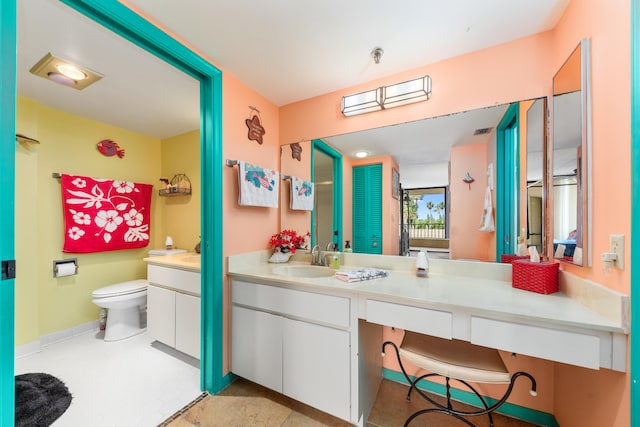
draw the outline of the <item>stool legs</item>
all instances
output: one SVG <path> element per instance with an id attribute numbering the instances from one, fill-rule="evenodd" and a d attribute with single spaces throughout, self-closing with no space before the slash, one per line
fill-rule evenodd
<path id="1" fill-rule="evenodd" d="M 536 392 L 536 381 L 531 375 L 525 372 L 517 372 L 511 376 L 511 380 L 505 393 L 502 398 L 492 405 L 490 407 L 483 397 L 479 394 L 477 390 L 465 381 L 444 376 L 445 380 L 445 384 L 447 405 L 445 406 L 435 401 L 417 387 L 418 382 L 424 379 L 434 376 L 444 377 L 436 373 L 431 373 L 423 375 L 412 380 L 406 371 L 403 365 L 398 348 L 395 343 L 388 341 L 382 345 L 382 355 L 385 356 L 385 349 L 388 344 L 394 348 L 399 365 L 402 372 L 409 384 L 409 389 L 406 399 L 410 400 L 411 393 L 415 389 L 417 393 L 436 407 L 418 411 L 411 415 L 406 421 L 404 426 L 407 427 L 412 420 L 418 416 L 423 414 L 432 412 L 443 413 L 454 417 L 464 422 L 469 426 L 474 427 L 474 424 L 462 417 L 467 416 L 473 416 L 488 415 L 490 426 L 494 427 L 492 413 L 506 402 L 512 391 L 516 379 L 522 375 L 530 379 L 532 385 L 531 392 L 534 396 Z M 484 409 L 477 411 L 460 411 L 453 409 L 451 401 L 451 391 L 450 380 L 453 379 L 461 383 L 473 392 L 481 402 Z"/>

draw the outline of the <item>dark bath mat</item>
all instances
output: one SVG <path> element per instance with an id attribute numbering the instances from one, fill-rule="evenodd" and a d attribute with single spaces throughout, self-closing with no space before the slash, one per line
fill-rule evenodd
<path id="1" fill-rule="evenodd" d="M 15 427 L 44 427 L 49 426 L 64 413 L 70 405 L 72 397 L 64 383 L 54 376 L 44 373 L 30 373 L 15 376 Z"/>

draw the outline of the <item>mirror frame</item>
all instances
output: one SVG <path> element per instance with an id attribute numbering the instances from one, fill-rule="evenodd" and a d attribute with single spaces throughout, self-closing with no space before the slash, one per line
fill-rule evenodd
<path id="1" fill-rule="evenodd" d="M 592 170 L 591 96 L 590 39 L 582 39 L 554 76 L 552 82 L 552 136 L 551 141 L 548 145 L 547 155 L 548 159 L 547 178 L 548 198 L 547 217 L 551 218 L 549 224 L 548 253 L 550 259 L 554 258 L 560 261 L 580 266 L 587 267 L 592 265 Z M 556 128 L 553 122 L 554 117 L 553 111 L 556 92 L 555 79 L 574 53 L 579 50 L 581 56 L 580 62 L 581 118 L 581 136 L 582 156 L 580 162 L 580 166 L 582 170 L 581 185 L 581 198 L 578 202 L 582 208 L 582 220 L 579 225 L 582 231 L 582 262 L 560 258 L 555 258 L 553 247 L 553 218 L 549 213 L 553 212 L 553 153 L 555 133 Z"/>
<path id="2" fill-rule="evenodd" d="M 326 143 L 321 139 L 313 139 L 311 142 L 311 179 L 315 183 L 315 151 L 317 150 L 333 159 L 333 202 L 332 227 L 334 231 L 333 242 L 337 244 L 337 250 L 341 250 L 342 246 L 343 230 L 343 197 L 342 193 L 343 183 L 343 161 L 341 153 Z M 317 211 L 314 207 L 311 217 L 310 229 L 311 231 L 311 246 L 315 245 L 318 239 L 316 232 L 317 221 L 316 219 Z"/>
<path id="3" fill-rule="evenodd" d="M 527 133 L 531 127 L 530 113 L 539 100 L 542 111 L 542 116 L 540 124 L 542 126 L 541 169 L 541 177 L 540 181 L 541 187 L 542 204 L 541 209 L 541 241 L 539 246 L 541 255 L 546 255 L 547 241 L 547 230 L 549 230 L 548 217 L 549 219 L 548 208 L 548 189 L 546 179 L 548 172 L 548 122 L 547 120 L 549 112 L 548 105 L 549 104 L 548 97 L 541 97 L 534 100 L 527 110 L 526 115 L 526 119 Z M 525 209 L 525 219 L 527 234 L 526 238 L 530 238 L 531 233 L 530 226 L 529 186 L 527 177 L 529 172 L 529 166 L 530 142 L 529 137 L 527 134 L 526 161 L 526 168 L 524 171 L 526 192 L 524 196 L 527 200 L 524 205 Z"/>

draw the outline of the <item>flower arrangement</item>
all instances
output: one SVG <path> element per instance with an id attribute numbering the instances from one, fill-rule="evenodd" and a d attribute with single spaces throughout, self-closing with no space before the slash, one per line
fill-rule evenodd
<path id="1" fill-rule="evenodd" d="M 306 242 L 306 238 L 310 236 L 309 232 L 303 235 L 300 235 L 294 230 L 285 229 L 271 236 L 269 243 L 269 247 L 278 251 L 286 253 L 288 252 L 295 253 L 296 249 L 304 247 Z"/>

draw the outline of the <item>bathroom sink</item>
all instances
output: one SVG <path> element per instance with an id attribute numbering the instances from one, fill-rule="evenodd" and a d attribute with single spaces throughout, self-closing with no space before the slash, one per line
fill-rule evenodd
<path id="1" fill-rule="evenodd" d="M 200 264 L 201 260 L 200 254 L 196 256 L 188 256 L 181 259 L 181 261 L 188 263 Z"/>
<path id="2" fill-rule="evenodd" d="M 283 266 L 274 268 L 273 271 L 275 274 L 292 277 L 304 278 L 308 278 L 329 277 L 334 275 L 335 271 L 323 266 L 299 265 L 291 265 L 289 266 Z"/>

